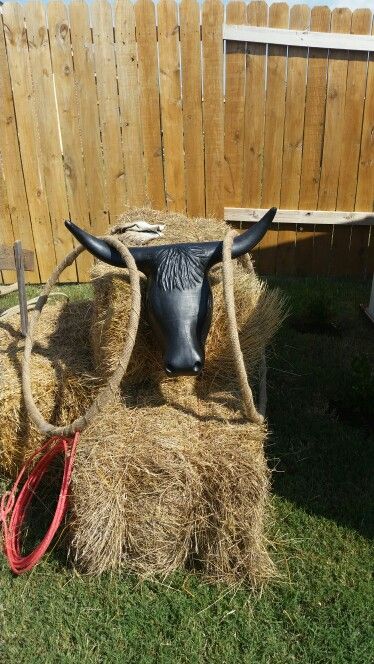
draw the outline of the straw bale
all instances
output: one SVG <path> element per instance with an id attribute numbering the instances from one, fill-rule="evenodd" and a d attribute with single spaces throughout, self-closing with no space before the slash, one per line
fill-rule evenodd
<path id="1" fill-rule="evenodd" d="M 115 268 L 100 262 L 93 267 L 94 306 L 91 336 L 95 365 L 99 375 L 108 376 L 113 370 L 124 342 L 131 299 L 130 288 L 126 270 Z M 249 376 L 253 375 L 263 352 L 283 320 L 285 312 L 283 299 L 277 289 L 268 290 L 264 282 L 260 280 L 253 270 L 249 270 L 240 259 L 234 263 L 234 292 L 237 318 L 240 340 Z M 133 209 L 122 216 L 122 224 L 144 218 L 148 223 L 165 223 L 164 237 L 155 239 L 152 244 L 180 242 L 206 241 L 224 238 L 228 226 L 224 222 L 210 219 L 189 219 L 181 214 L 165 213 L 147 209 Z M 212 324 L 206 344 L 206 354 L 205 375 L 223 382 L 233 375 L 234 367 L 228 335 L 220 266 L 216 266 L 210 273 L 214 302 Z M 163 364 L 160 350 L 143 310 L 136 344 L 126 377 L 127 384 L 140 382 L 145 379 L 157 382 L 164 380 Z M 144 308 L 146 282 L 143 278 L 142 284 Z"/>
<path id="2" fill-rule="evenodd" d="M 87 573 L 96 574 L 111 570 L 124 570 L 134 572 L 142 578 L 164 576 L 181 567 L 198 570 L 206 579 L 230 582 L 246 581 L 252 585 L 261 584 L 272 572 L 272 565 L 265 547 L 264 518 L 268 495 L 269 474 L 263 452 L 265 428 L 245 422 L 224 403 L 213 414 L 207 406 L 202 414 L 200 399 L 190 394 L 188 410 L 167 405 L 125 408 L 121 403 L 106 409 L 99 420 L 82 433 L 73 476 L 71 497 L 73 544 L 76 565 Z M 142 401 L 148 400 L 143 392 Z"/>
<path id="3" fill-rule="evenodd" d="M 31 365 L 32 387 L 35 400 L 45 418 L 53 423 L 60 424 L 71 421 L 80 414 L 93 398 L 97 382 L 92 376 L 92 362 L 90 346 L 87 340 L 87 329 L 90 325 L 91 315 L 91 303 L 87 302 L 52 303 L 45 308 L 37 336 Z M 23 402 L 21 386 L 21 364 L 24 345 L 24 341 L 20 333 L 20 317 L 16 315 L 0 322 L 0 471 L 6 475 L 13 475 L 28 455 L 42 443 L 42 436 L 30 421 Z"/>

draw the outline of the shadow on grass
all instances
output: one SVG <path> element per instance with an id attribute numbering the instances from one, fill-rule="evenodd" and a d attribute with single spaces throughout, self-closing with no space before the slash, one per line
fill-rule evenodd
<path id="1" fill-rule="evenodd" d="M 365 299 L 366 285 L 362 282 L 336 283 L 322 279 L 309 284 L 314 289 L 330 288 L 338 306 L 340 320 L 343 324 L 344 333 L 337 338 L 330 335 L 301 333 L 290 324 L 286 324 L 277 338 L 269 358 L 269 398 L 268 418 L 272 432 L 267 451 L 270 464 L 274 469 L 273 486 L 275 493 L 295 503 L 309 513 L 331 519 L 340 525 L 355 529 L 367 538 L 374 534 L 372 507 L 373 502 L 374 438 L 374 403 L 372 416 L 349 421 L 334 405 L 342 396 L 350 383 L 355 356 L 364 353 L 370 366 L 374 367 L 374 339 L 373 330 L 360 315 L 358 302 Z M 295 283 L 285 280 L 283 289 L 289 296 L 292 311 L 302 316 L 303 304 L 301 297 L 308 299 L 308 280 L 304 280 L 305 288 L 295 289 Z"/>

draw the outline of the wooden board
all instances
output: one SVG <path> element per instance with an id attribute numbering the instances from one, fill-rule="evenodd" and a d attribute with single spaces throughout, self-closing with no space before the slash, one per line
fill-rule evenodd
<path id="1" fill-rule="evenodd" d="M 4 245 L 0 245 L 0 270 L 15 270 L 15 261 L 14 250 L 13 246 Z M 23 260 L 24 270 L 29 271 L 34 271 L 35 267 L 34 253 L 32 251 L 23 249 Z"/>
<path id="2" fill-rule="evenodd" d="M 25 5 L 25 15 L 28 39 L 30 65 L 40 144 L 39 158 L 41 171 L 45 186 L 57 262 L 60 262 L 73 247 L 73 239 L 64 226 L 64 220 L 70 217 L 66 191 L 57 111 L 46 16 L 45 11 L 45 5 L 39 0 L 32 0 Z M 77 277 L 76 266 L 74 264 L 66 268 L 62 277 L 62 281 L 76 281 Z"/>
<path id="3" fill-rule="evenodd" d="M 168 211 L 185 212 L 186 208 L 184 169 L 183 128 L 180 70 L 179 43 L 179 35 L 177 9 L 176 0 L 160 0 L 157 7 L 158 27 L 159 57 L 160 86 L 161 122 L 163 130 L 163 143 L 164 171 L 167 207 Z"/>
<path id="4" fill-rule="evenodd" d="M 265 102 L 266 94 L 265 90 L 266 68 L 266 46 L 262 44 L 248 43 L 246 55 L 246 82 L 244 124 L 243 175 L 242 207 L 257 206 L 261 205 L 264 143 L 265 109 Z M 267 24 L 268 6 L 263 0 L 255 0 L 247 5 L 247 20 L 250 25 L 263 26 Z"/>
<path id="5" fill-rule="evenodd" d="M 344 115 L 347 75 L 347 51 L 332 51 L 329 57 L 324 142 L 318 202 L 318 209 L 331 210 L 336 209 L 341 150 L 344 128 Z M 340 253 L 341 244 L 339 240 L 340 230 L 335 234 L 335 243 L 332 236 L 326 230 L 322 236 L 318 236 L 318 252 L 315 236 L 314 268 L 317 274 L 328 274 L 330 269 L 335 270 L 334 265 L 342 260 Z M 350 31 L 351 21 L 351 12 L 347 9 L 336 9 L 332 11 L 331 22 L 331 31 L 345 33 Z M 328 255 L 328 264 L 324 263 Z M 346 236 L 348 231 L 342 231 Z M 322 250 L 322 244 L 326 245 Z"/>
<path id="6" fill-rule="evenodd" d="M 322 156 L 327 85 L 328 51 L 323 49 L 314 49 L 309 52 L 305 107 L 304 124 L 304 134 L 299 199 L 299 207 L 303 209 L 308 208 L 314 211 L 317 207 Z M 296 260 L 296 273 L 300 275 L 313 274 L 313 247 L 315 229 L 307 229 L 303 226 L 298 229 Z M 326 7 L 314 7 L 311 11 L 311 31 L 327 31 L 330 25 L 331 11 Z"/>
<path id="7" fill-rule="evenodd" d="M 241 204 L 243 187 L 243 166 L 244 132 L 246 55 L 246 42 L 226 41 L 225 94 L 224 119 L 224 198 L 226 206 L 236 206 Z M 237 24 L 246 23 L 247 17 L 247 8 L 244 2 L 236 0 L 230 0 L 226 7 L 226 24 L 232 23 Z"/>
<path id="8" fill-rule="evenodd" d="M 100 132 L 95 74 L 96 67 L 94 49 L 92 40 L 88 7 L 84 0 L 72 0 L 69 6 L 70 29 L 74 68 L 74 80 L 78 110 L 78 118 L 83 156 L 87 194 L 90 218 L 92 229 L 95 234 L 105 234 L 109 222 L 108 209 L 105 199 L 104 168 Z"/>
<path id="9" fill-rule="evenodd" d="M 109 211 L 110 223 L 115 224 L 118 216 L 123 212 L 126 204 L 126 189 L 120 125 L 118 92 L 117 87 L 115 55 L 114 50 L 113 19 L 111 5 L 107 0 L 94 0 L 91 6 L 92 29 L 95 57 L 98 103 L 104 162 L 105 176 L 106 199 Z"/>
<path id="10" fill-rule="evenodd" d="M 16 3 L 9 2 L 2 7 L 5 30 L 6 45 L 10 75 L 12 81 L 13 97 L 24 179 L 35 247 L 41 280 L 46 281 L 56 264 L 56 258 L 51 226 L 45 190 L 39 161 L 40 147 L 37 130 L 37 118 L 28 52 L 27 34 L 24 28 L 24 7 Z M 29 244 L 25 242 L 25 248 L 32 249 Z M 6 177 L 8 182 L 10 174 Z"/>
<path id="11" fill-rule="evenodd" d="M 197 0 L 183 0 L 179 6 L 180 20 L 180 38 L 182 74 L 183 106 L 183 120 L 185 163 L 185 179 L 187 215 L 192 216 L 205 216 L 205 190 L 204 151 L 202 117 L 202 86 L 201 63 L 200 18 L 200 7 Z"/>
<path id="12" fill-rule="evenodd" d="M 79 123 L 79 110 L 75 84 L 69 24 L 67 8 L 61 0 L 51 0 L 47 6 L 50 45 L 58 111 L 59 125 L 62 145 L 65 180 L 68 204 L 71 219 L 81 227 L 90 231 L 89 205 L 87 195 L 80 128 Z M 93 260 L 89 252 L 84 252 L 77 260 L 78 277 L 81 282 L 88 281 Z"/>
<path id="13" fill-rule="evenodd" d="M 315 34 L 312 32 L 301 30 L 244 27 L 240 25 L 232 25 L 224 27 L 224 39 L 229 40 L 244 41 L 251 41 L 273 45 L 274 44 L 294 47 L 315 48 L 328 48 L 332 50 L 338 49 L 339 50 L 345 49 L 355 51 L 370 52 L 374 52 L 374 38 L 363 36 L 356 38 L 349 34 L 329 33 L 323 33 Z"/>
<path id="14" fill-rule="evenodd" d="M 127 204 L 131 206 L 141 206 L 146 204 L 145 181 L 143 158 L 143 141 L 140 114 L 137 52 L 135 34 L 135 19 L 134 6 L 131 0 L 117 0 L 115 7 L 115 48 L 117 68 L 122 139 L 125 168 L 127 196 Z"/>
<path id="15" fill-rule="evenodd" d="M 303 145 L 304 121 L 308 55 L 307 49 L 294 46 L 288 48 L 287 71 L 287 85 L 283 153 L 281 191 L 280 202 L 281 208 L 292 209 L 298 209 L 299 202 L 302 151 Z M 280 274 L 293 275 L 296 271 L 296 248 L 297 234 L 296 229 L 291 227 L 287 231 L 282 227 L 278 240 L 276 272 Z M 310 21 L 310 9 L 305 5 L 294 5 L 290 11 L 290 29 L 308 30 Z"/>
<path id="16" fill-rule="evenodd" d="M 356 194 L 358 166 L 361 140 L 362 121 L 365 98 L 367 70 L 367 54 L 350 51 L 348 60 L 347 85 L 344 114 L 344 123 L 337 200 L 337 208 L 342 209 L 354 209 Z M 346 274 L 347 265 L 350 261 L 350 247 L 353 234 L 363 232 L 366 237 L 368 231 L 359 229 L 334 229 L 331 268 L 331 275 L 336 276 L 342 276 Z M 352 15 L 351 31 L 355 34 L 370 34 L 372 20 L 371 11 L 363 9 L 354 11 Z"/>
<path id="17" fill-rule="evenodd" d="M 282 224 L 292 224 L 313 225 L 317 223 L 321 225 L 354 226 L 374 226 L 374 213 L 370 212 L 327 211 L 301 210 L 290 210 L 278 209 L 276 216 L 277 223 Z M 248 221 L 258 221 L 267 212 L 267 208 L 224 208 L 224 219 L 237 222 Z"/>
<path id="18" fill-rule="evenodd" d="M 203 122 L 205 142 L 205 178 L 206 212 L 207 216 L 221 218 L 223 214 L 224 203 L 223 180 L 224 136 L 223 78 L 223 51 L 222 30 L 224 14 L 223 6 L 219 0 L 204 0 L 202 8 L 202 39 L 203 61 Z"/>
<path id="19" fill-rule="evenodd" d="M 284 129 L 286 82 L 287 48 L 283 46 L 277 46 L 269 45 L 268 50 L 267 77 L 267 86 L 265 112 L 265 128 L 262 201 L 262 207 L 280 206 L 280 199 Z M 277 229 L 268 232 L 259 245 L 259 254 L 257 260 L 258 269 L 263 273 L 270 274 L 275 272 L 276 264 Z M 287 28 L 289 20 L 289 9 L 286 3 L 281 2 L 271 5 L 269 9 L 269 27 Z"/>
<path id="20" fill-rule="evenodd" d="M 138 0 L 135 4 L 136 28 L 140 91 L 140 104 L 143 134 L 146 189 L 147 198 L 152 207 L 162 210 L 166 207 L 165 198 L 162 153 L 159 98 L 158 68 L 155 11 L 155 7 L 152 0 Z"/>
<path id="21" fill-rule="evenodd" d="M 20 239 L 25 247 L 33 251 L 35 249 L 24 179 L 23 175 L 13 99 L 3 28 L 3 17 L 0 15 L 0 151 L 1 155 L 2 187 L 1 198 L 7 202 L 11 223 L 11 230 L 8 223 L 2 229 L 4 235 L 4 229 L 7 228 L 7 235 L 12 242 L 14 238 Z M 30 282 L 37 283 L 40 278 L 38 267 L 36 262 L 34 271 L 27 275 Z M 5 283 L 14 283 L 15 272 L 5 275 Z"/>

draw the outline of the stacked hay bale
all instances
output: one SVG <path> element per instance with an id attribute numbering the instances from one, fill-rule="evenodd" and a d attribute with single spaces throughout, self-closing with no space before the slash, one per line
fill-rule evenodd
<path id="1" fill-rule="evenodd" d="M 181 567 L 197 569 L 207 578 L 229 582 L 244 580 L 253 585 L 260 584 L 272 573 L 272 565 L 266 550 L 266 519 L 269 488 L 269 475 L 264 454 L 266 427 L 248 423 L 242 416 L 240 396 L 228 339 L 220 266 L 211 271 L 214 306 L 212 325 L 206 344 L 206 364 L 203 377 L 170 379 L 164 376 L 161 353 L 143 312 L 132 358 L 117 402 L 104 410 L 96 421 L 81 434 L 71 488 L 70 533 L 77 567 L 91 573 L 123 569 L 135 572 L 141 577 L 164 576 Z M 131 297 L 126 271 L 98 263 L 93 272 L 94 300 L 92 305 L 84 303 L 46 309 L 33 363 L 33 392 L 37 403 L 46 418 L 57 423 L 70 421 L 83 412 L 94 397 L 97 385 L 110 374 L 116 364 L 125 339 Z M 257 369 L 263 352 L 282 320 L 284 313 L 283 302 L 276 291 L 269 292 L 245 262 L 235 261 L 235 297 L 240 340 L 251 383 L 256 383 Z M 23 407 L 20 386 L 20 359 L 22 343 L 12 322 L 0 339 L 3 372 L 0 401 L 0 414 L 7 425 L 0 434 L 0 457 L 3 468 L 11 470 L 20 462 L 25 452 L 40 444 L 40 437 L 29 423 Z M 165 236 L 154 244 L 222 239 L 227 229 L 223 222 L 166 214 L 142 209 L 128 211 L 118 225 L 142 219 L 150 223 L 166 223 Z"/>
<path id="2" fill-rule="evenodd" d="M 47 306 L 43 315 L 43 320 L 38 333 L 32 360 L 32 386 L 37 406 L 48 420 L 55 424 L 61 424 L 75 418 L 90 401 L 98 383 L 92 376 L 92 359 L 91 350 L 87 341 L 87 329 L 90 325 L 92 306 L 90 302 L 58 302 Z M 0 474 L 12 478 L 33 451 L 41 445 L 43 438 L 31 421 L 25 408 L 22 395 L 21 368 L 24 344 L 24 340 L 20 333 L 20 325 L 19 314 L 0 321 Z"/>
<path id="3" fill-rule="evenodd" d="M 203 377 L 170 379 L 165 376 L 161 353 L 143 310 L 134 352 L 123 384 L 120 402 L 104 411 L 97 422 L 83 433 L 78 450 L 72 492 L 74 547 L 77 564 L 90 573 L 126 569 L 144 577 L 166 575 L 182 566 L 197 568 L 206 578 L 231 582 L 245 580 L 252 585 L 261 584 L 273 570 L 265 545 L 269 474 L 264 454 L 266 428 L 243 420 L 240 395 L 228 335 L 220 265 L 210 274 L 214 301 L 212 325 L 206 344 L 206 361 Z M 94 302 L 91 336 L 96 371 L 107 377 L 114 369 L 125 339 L 131 296 L 127 272 L 98 262 L 93 271 Z M 235 261 L 235 299 L 240 339 L 248 372 L 254 384 L 263 352 L 284 316 L 283 302 L 276 290 L 269 292 L 246 262 Z M 121 224 L 143 219 L 150 223 L 166 223 L 165 236 L 155 244 L 223 239 L 228 226 L 215 220 L 194 219 L 146 210 L 134 210 L 125 215 L 116 229 L 121 233 Z"/>

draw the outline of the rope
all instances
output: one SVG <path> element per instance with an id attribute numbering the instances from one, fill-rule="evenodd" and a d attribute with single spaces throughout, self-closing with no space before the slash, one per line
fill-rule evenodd
<path id="1" fill-rule="evenodd" d="M 235 308 L 234 293 L 234 284 L 232 254 L 232 249 L 233 239 L 236 234 L 234 230 L 229 230 L 226 235 L 223 242 L 223 260 L 222 264 L 223 284 L 224 299 L 228 321 L 228 330 L 238 379 L 242 395 L 245 415 L 251 421 L 261 425 L 264 421 L 264 417 L 266 405 L 266 383 L 262 378 L 260 392 L 260 412 L 256 409 L 251 388 L 249 384 L 243 356 L 240 345 Z M 266 375 L 266 363 L 264 355 L 262 361 L 262 373 Z M 249 267 L 248 259 L 245 266 Z M 248 256 L 251 266 L 252 271 L 253 269 L 252 264 Z"/>
<path id="2" fill-rule="evenodd" d="M 86 428 L 101 411 L 113 398 L 117 392 L 128 366 L 135 343 L 140 315 L 141 300 L 140 279 L 138 270 L 135 261 L 127 247 L 123 243 L 113 236 L 105 236 L 105 241 L 111 246 L 117 249 L 127 266 L 129 273 L 132 298 L 127 335 L 122 354 L 114 371 L 105 386 L 100 389 L 95 400 L 85 413 L 70 424 L 60 426 L 56 426 L 46 421 L 36 405 L 32 394 L 30 372 L 30 360 L 40 316 L 51 290 L 66 267 L 72 264 L 84 249 L 81 245 L 71 251 L 56 268 L 45 285 L 39 297 L 34 310 L 30 316 L 29 329 L 26 337 L 22 367 L 22 382 L 23 394 L 26 408 L 31 419 L 43 435 L 69 437 Z"/>
<path id="3" fill-rule="evenodd" d="M 3 526 L 4 548 L 11 570 L 18 575 L 30 570 L 38 563 L 51 543 L 55 534 L 66 512 L 69 486 L 79 437 L 77 432 L 72 439 L 53 437 L 34 453 L 21 470 L 11 490 L 3 495 L 0 505 L 0 520 Z M 21 531 L 24 523 L 27 510 L 43 477 L 54 458 L 63 452 L 65 458 L 62 482 L 56 510 L 46 534 L 38 545 L 32 552 L 25 556 L 21 555 Z M 16 493 L 24 474 L 28 471 L 36 457 L 42 455 L 33 467 L 16 498 Z"/>

